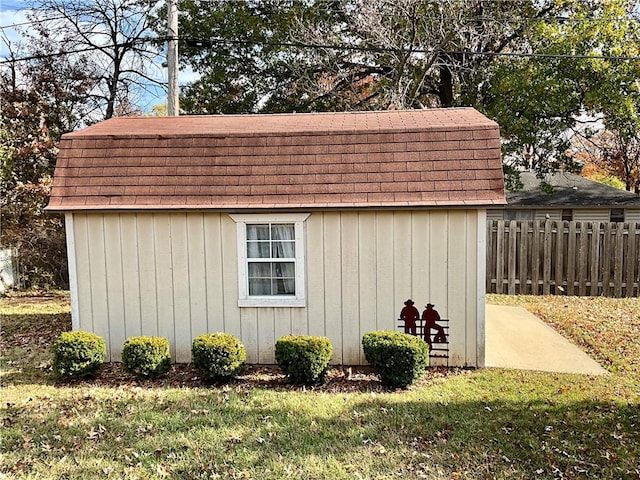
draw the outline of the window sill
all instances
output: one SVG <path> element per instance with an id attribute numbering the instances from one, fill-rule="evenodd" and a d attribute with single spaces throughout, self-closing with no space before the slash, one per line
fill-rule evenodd
<path id="1" fill-rule="evenodd" d="M 294 307 L 298 308 L 302 307 L 306 307 L 306 300 L 303 298 L 283 297 L 285 298 L 275 297 L 254 297 L 250 298 L 238 299 L 238 307 Z"/>

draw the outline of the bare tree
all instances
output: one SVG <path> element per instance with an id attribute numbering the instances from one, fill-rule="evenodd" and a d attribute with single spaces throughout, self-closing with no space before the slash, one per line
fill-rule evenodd
<path id="1" fill-rule="evenodd" d="M 592 157 L 593 163 L 605 170 L 609 174 L 618 178 L 624 182 L 626 190 L 640 194 L 640 138 L 637 132 L 612 131 L 606 130 L 591 140 L 596 147 L 595 152 L 597 154 Z"/>
<path id="2" fill-rule="evenodd" d="M 119 111 L 126 111 L 121 107 L 134 104 L 139 100 L 135 95 L 141 95 L 153 85 L 160 84 L 154 71 L 158 50 L 153 41 L 149 12 L 157 7 L 155 3 L 135 0 L 33 0 L 29 17 L 35 27 L 24 33 L 34 39 L 44 40 L 60 54 L 74 56 L 84 53 L 86 70 L 96 83 L 87 100 L 100 110 L 102 118 L 111 118 Z"/>
<path id="3" fill-rule="evenodd" d="M 474 103 L 481 93 L 482 79 L 494 56 L 473 54 L 483 52 L 500 53 L 515 49 L 521 51 L 527 47 L 522 33 L 531 18 L 543 16 L 555 8 L 543 2 L 536 3 L 524 0 L 487 2 L 480 0 L 445 0 L 437 2 L 421 0 L 341 0 L 327 5 L 339 12 L 324 24 L 310 23 L 306 19 L 300 19 L 293 40 L 304 44 L 325 45 L 324 49 L 313 49 L 307 53 L 309 58 L 308 68 L 302 70 L 300 84 L 306 86 L 309 98 L 323 103 L 328 97 L 337 97 L 350 108 L 418 108 L 426 106 L 449 106 Z M 331 45 L 353 45 L 352 49 L 331 48 Z M 320 76 L 316 75 L 317 70 L 325 73 Z"/>

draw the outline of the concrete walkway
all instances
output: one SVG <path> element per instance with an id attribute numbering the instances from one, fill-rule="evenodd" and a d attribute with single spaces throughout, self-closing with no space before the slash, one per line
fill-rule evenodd
<path id="1" fill-rule="evenodd" d="M 523 308 L 507 306 L 486 305 L 486 367 L 493 367 L 552 372 L 597 375 L 609 374 L 601 366 L 582 351 L 541 320 Z"/>

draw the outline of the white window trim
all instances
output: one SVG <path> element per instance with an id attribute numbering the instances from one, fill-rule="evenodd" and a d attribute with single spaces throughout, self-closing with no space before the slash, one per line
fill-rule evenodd
<path id="1" fill-rule="evenodd" d="M 237 235 L 238 267 L 238 290 L 239 294 L 238 307 L 306 307 L 305 258 L 304 227 L 304 221 L 309 217 L 309 213 L 294 214 L 290 213 L 278 214 L 272 213 L 270 214 L 233 214 L 229 217 L 236 223 Z M 294 224 L 295 238 L 295 251 L 296 273 L 295 281 L 296 289 L 296 296 L 248 296 L 248 265 L 246 251 L 246 224 L 265 224 L 267 223 Z"/>

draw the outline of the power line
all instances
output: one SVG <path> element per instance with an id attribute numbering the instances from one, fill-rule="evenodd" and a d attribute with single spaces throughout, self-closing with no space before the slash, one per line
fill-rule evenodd
<path id="1" fill-rule="evenodd" d="M 476 21 L 480 20 L 489 22 L 494 21 L 499 22 L 509 20 L 528 22 L 547 22 L 556 21 L 560 23 L 600 22 L 613 22 L 617 23 L 626 22 L 640 22 L 640 18 L 630 17 L 599 18 L 558 16 L 552 17 L 534 17 L 498 18 L 479 15 L 471 17 L 459 17 L 460 20 Z M 19 23 L 0 26 L 0 29 L 9 29 L 21 26 L 46 23 L 52 21 L 67 19 L 68 17 L 62 16 L 38 20 L 36 19 Z M 420 17 L 423 19 L 440 19 L 440 17 Z M 218 3 L 216 0 L 208 3 Z M 22 10 L 29 10 L 27 9 L 19 9 Z"/>
<path id="2" fill-rule="evenodd" d="M 309 49 L 321 49 L 355 51 L 378 53 L 402 53 L 406 54 L 415 53 L 422 53 L 429 54 L 440 53 L 454 55 L 486 56 L 531 58 L 584 59 L 621 60 L 640 60 L 640 56 L 569 54 L 548 54 L 505 52 L 473 51 L 451 51 L 443 50 L 439 51 L 423 49 L 398 49 L 379 47 L 366 47 L 355 45 L 314 44 L 299 42 L 266 42 L 220 39 L 203 39 L 185 38 L 184 40 L 188 47 L 210 48 L 227 44 L 236 45 L 247 45 L 300 48 Z"/>
<path id="3" fill-rule="evenodd" d="M 525 53 L 507 52 L 471 51 L 457 51 L 417 49 L 398 49 L 378 47 L 366 47 L 355 45 L 316 44 L 299 42 L 266 42 L 222 39 L 205 39 L 182 38 L 178 39 L 184 41 L 188 47 L 207 48 L 228 45 L 283 47 L 308 49 L 354 51 L 377 53 L 401 53 L 408 54 L 413 53 L 455 55 L 482 56 L 521 58 L 606 60 L 619 61 L 640 61 L 640 56 L 608 55 L 566 54 Z M 130 46 L 135 43 L 160 42 L 171 40 L 167 37 L 155 37 L 151 38 L 141 38 L 133 41 L 108 46 L 94 46 L 67 51 L 47 54 L 40 54 L 17 58 L 6 58 L 0 61 L 0 65 L 10 63 L 35 60 L 98 50 L 111 47 L 123 47 Z"/>
<path id="4" fill-rule="evenodd" d="M 27 21 L 20 23 L 11 24 L 11 25 L 0 26 L 0 29 L 5 30 L 23 26 L 27 25 L 40 24 L 47 23 L 47 22 L 60 20 L 69 18 L 64 16 L 54 17 L 41 20 L 33 20 Z"/>
<path id="5" fill-rule="evenodd" d="M 100 46 L 93 46 L 66 51 L 44 54 L 38 54 L 30 56 L 17 58 L 5 58 L 4 60 L 0 60 L 0 65 L 12 63 L 50 58 L 67 55 L 90 52 L 91 51 L 102 50 L 106 48 L 123 47 L 130 47 L 136 43 L 143 43 L 155 41 L 165 41 L 167 38 L 157 38 L 141 38 L 126 42 L 115 44 Z"/>

